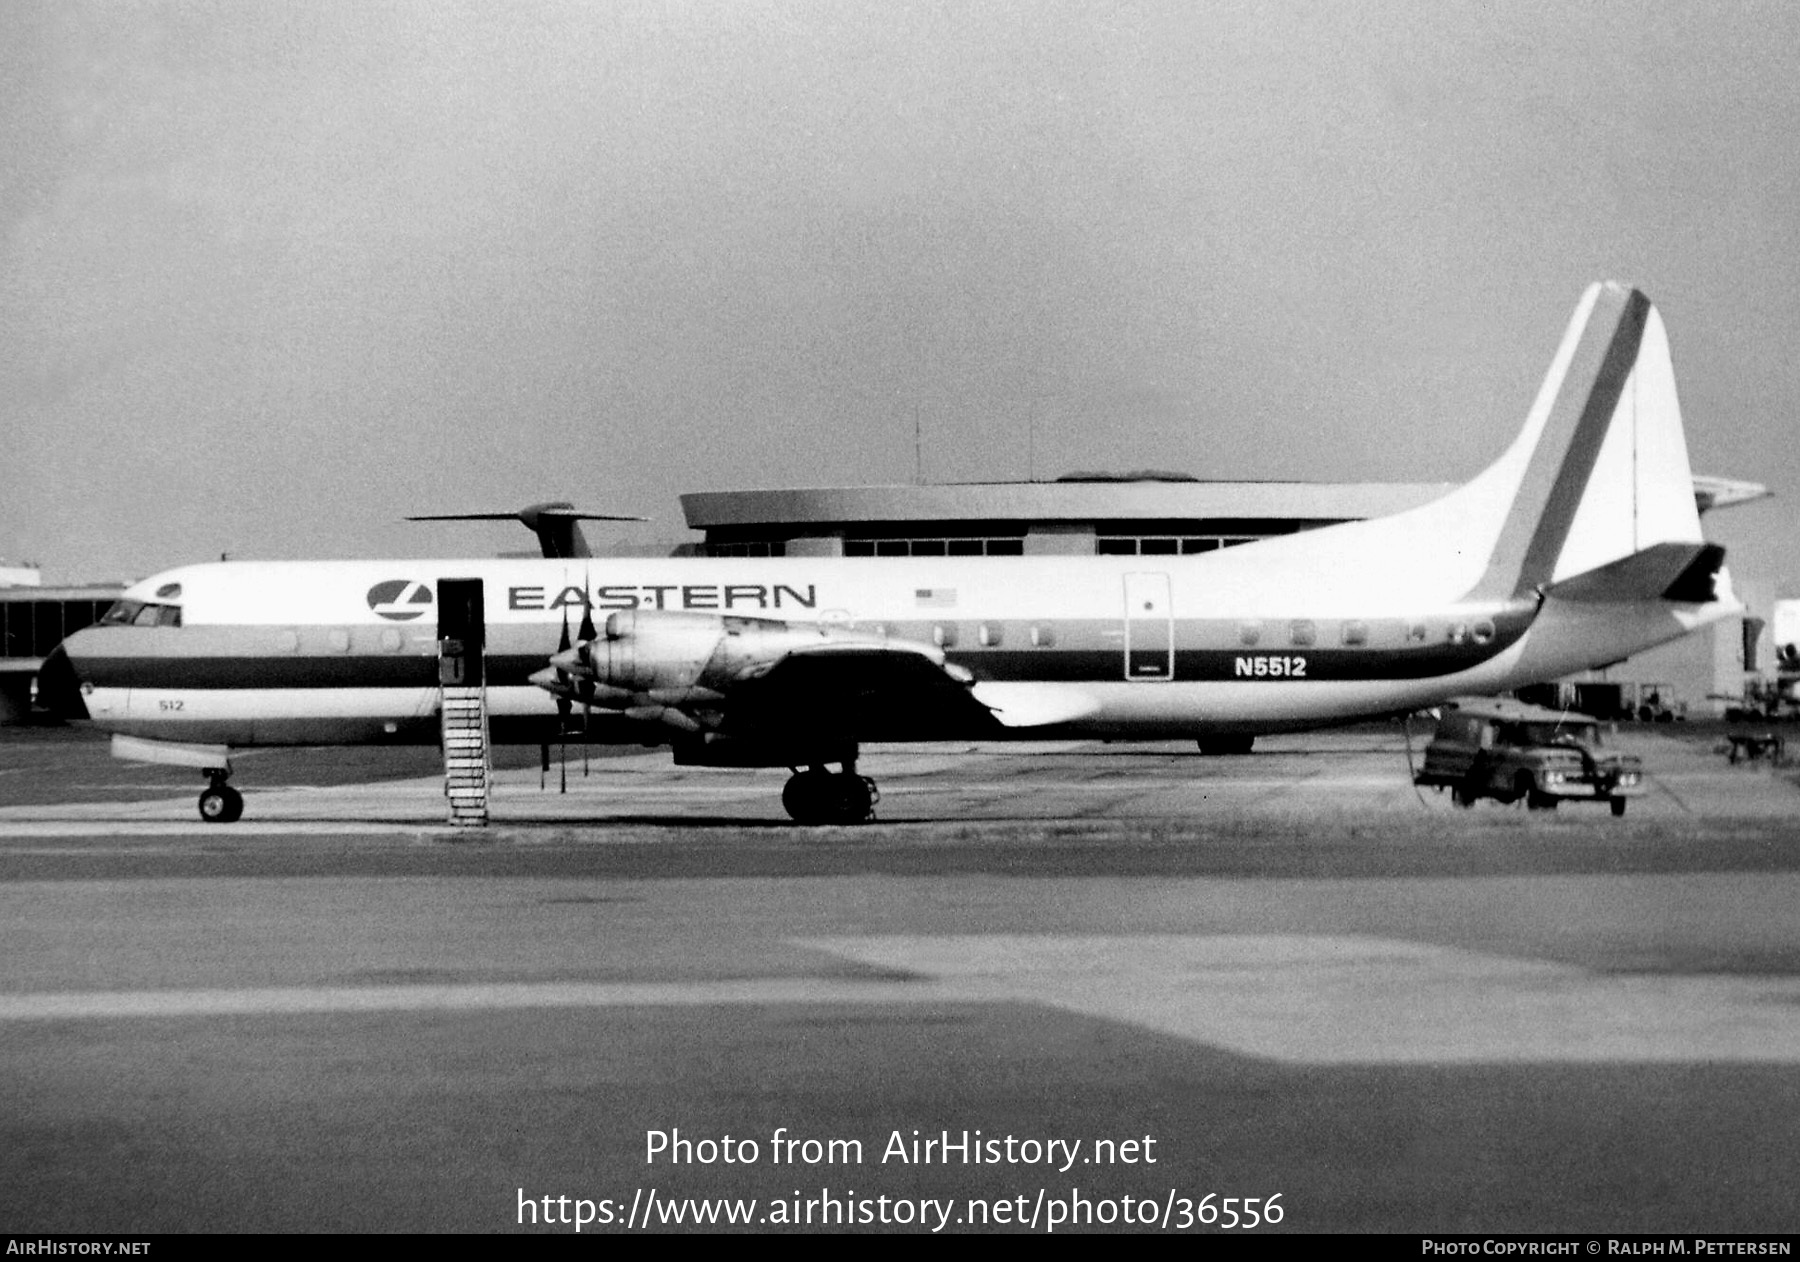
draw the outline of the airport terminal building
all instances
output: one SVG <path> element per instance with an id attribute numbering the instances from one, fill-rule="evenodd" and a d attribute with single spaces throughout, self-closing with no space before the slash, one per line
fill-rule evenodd
<path id="1" fill-rule="evenodd" d="M 0 723 L 21 722 L 30 712 L 33 681 L 45 658 L 67 636 L 96 622 L 117 599 L 124 584 L 47 587 L 41 584 L 37 567 L 0 563 Z"/>

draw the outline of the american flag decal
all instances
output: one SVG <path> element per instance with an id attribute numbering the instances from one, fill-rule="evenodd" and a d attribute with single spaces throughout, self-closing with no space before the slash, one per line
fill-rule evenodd
<path id="1" fill-rule="evenodd" d="M 948 608 L 956 605 L 956 590 L 947 588 L 915 589 L 915 602 L 918 607 L 929 608 Z"/>

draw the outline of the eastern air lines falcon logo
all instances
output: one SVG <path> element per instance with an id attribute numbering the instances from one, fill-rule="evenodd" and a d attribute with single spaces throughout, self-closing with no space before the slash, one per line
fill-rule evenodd
<path id="1" fill-rule="evenodd" d="M 385 580 L 371 587 L 367 594 L 367 605 L 381 618 L 396 621 L 410 621 L 420 618 L 434 599 L 429 585 L 409 580 Z"/>

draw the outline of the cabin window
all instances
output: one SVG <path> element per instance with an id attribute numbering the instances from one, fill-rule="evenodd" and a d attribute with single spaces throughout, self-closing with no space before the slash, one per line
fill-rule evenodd
<path id="1" fill-rule="evenodd" d="M 1261 622 L 1250 621 L 1240 622 L 1239 633 L 1240 643 L 1245 646 L 1254 646 L 1259 643 L 1261 636 Z"/>
<path id="2" fill-rule="evenodd" d="M 933 643 L 942 648 L 950 648 L 955 646 L 957 642 L 957 630 L 955 624 L 940 624 L 933 625 L 932 634 Z"/>
<path id="3" fill-rule="evenodd" d="M 1047 648 L 1055 646 L 1055 634 L 1054 629 L 1049 623 L 1040 623 L 1034 625 L 1031 630 L 1031 642 L 1034 647 Z"/>
<path id="4" fill-rule="evenodd" d="M 1295 620 L 1290 623 L 1290 643 L 1295 646 L 1309 646 L 1315 644 L 1317 637 L 1316 624 L 1310 620 Z"/>
<path id="5" fill-rule="evenodd" d="M 1342 643 L 1348 646 L 1360 646 L 1367 643 L 1369 634 L 1367 624 L 1361 621 L 1354 620 L 1343 623 L 1341 630 L 1341 637 Z"/>
<path id="6" fill-rule="evenodd" d="M 1451 624 L 1448 630 L 1447 637 L 1451 644 L 1460 646 L 1467 643 L 1470 637 L 1470 629 L 1468 623 L 1459 623 Z"/>
<path id="7" fill-rule="evenodd" d="M 1424 622 L 1413 622 L 1407 626 L 1406 637 L 1410 643 L 1425 643 L 1429 637 L 1428 628 Z"/>
<path id="8" fill-rule="evenodd" d="M 978 638 L 981 645 L 985 647 L 997 647 L 1001 645 L 1003 638 L 1003 626 L 999 623 L 983 622 L 978 629 Z"/>
<path id="9" fill-rule="evenodd" d="M 1492 642 L 1496 634 L 1496 627 L 1492 620 L 1483 619 L 1478 621 L 1473 625 L 1472 634 L 1475 643 L 1483 645 Z"/>

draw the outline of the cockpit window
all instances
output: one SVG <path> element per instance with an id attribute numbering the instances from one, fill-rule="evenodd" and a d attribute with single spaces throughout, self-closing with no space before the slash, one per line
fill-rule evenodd
<path id="1" fill-rule="evenodd" d="M 120 600 L 112 605 L 99 621 L 100 625 L 131 625 L 141 627 L 179 627 L 183 624 L 181 606 L 126 600 Z"/>

